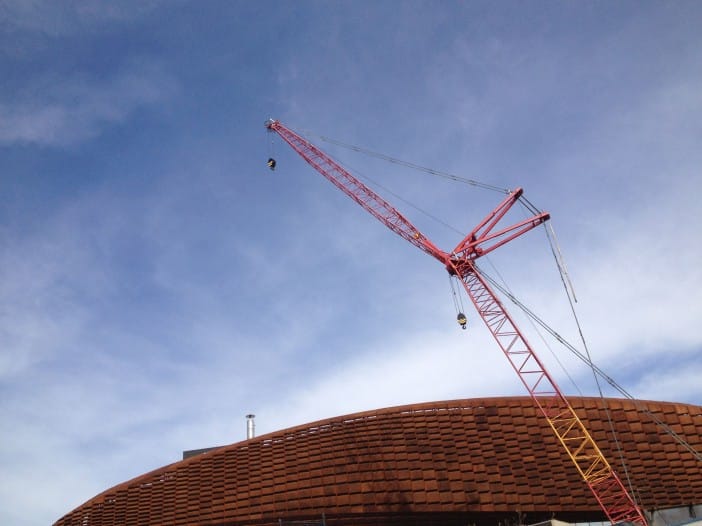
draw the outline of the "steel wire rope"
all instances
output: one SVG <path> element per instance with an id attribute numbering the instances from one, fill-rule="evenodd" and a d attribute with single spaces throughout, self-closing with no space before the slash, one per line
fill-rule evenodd
<path id="1" fill-rule="evenodd" d="M 533 320 L 527 316 L 530 324 L 553 358 L 555 359 L 563 373 L 567 376 L 570 382 L 580 396 L 584 395 L 577 383 L 571 375 L 556 353 L 543 335 L 535 325 Z M 522 194 L 518 200 L 521 205 L 531 216 L 535 216 L 544 212 L 534 205 Z M 490 258 L 486 256 L 486 259 L 502 282 L 504 287 L 513 295 L 506 282 Z"/>
<path id="2" fill-rule="evenodd" d="M 581 324 L 574 305 L 574 297 L 571 296 L 564 270 L 561 259 L 559 258 L 560 250 L 554 247 L 555 239 L 555 233 L 551 224 L 550 226 L 553 233 L 553 238 L 549 234 L 549 230 L 544 224 L 544 229 L 546 233 L 554 260 L 559 271 L 560 279 L 567 297 L 571 312 L 579 334 L 581 342 L 589 363 L 593 363 L 587 342 L 584 335 Z M 598 377 L 592 364 L 590 367 L 607 418 L 609 429 L 614 440 L 619 460 L 629 487 L 630 493 L 635 494 L 636 492 L 633 486 L 625 460 L 623 450 L 617 433 L 615 429 L 610 410 L 606 400 Z"/>
<path id="3" fill-rule="evenodd" d="M 386 187 L 368 177 L 363 175 L 352 167 L 351 169 L 356 175 L 388 193 L 400 201 L 413 208 L 424 215 L 456 233 L 463 236 L 465 233 L 424 210 L 418 206 L 403 198 Z M 561 369 L 581 396 L 583 395 L 579 387 L 547 341 L 534 325 L 532 320 L 528 318 L 539 337 L 559 365 Z M 509 190 L 505 190 L 497 187 L 483 185 L 474 181 L 465 180 L 452 175 L 450 179 L 458 182 L 462 182 L 500 192 L 509 193 Z M 460 291 L 457 295 L 452 280 L 450 280 L 454 305 L 457 312 L 464 312 Z M 525 198 L 522 195 L 519 200 L 531 213 L 535 215 L 542 212 Z M 369 153 L 359 148 L 348 145 L 332 140 L 328 140 L 321 136 L 323 140 L 364 153 Z M 428 171 L 433 174 L 437 175 L 441 173 L 431 169 L 421 167 L 400 161 L 399 164 Z M 376 157 L 393 162 L 396 160 L 382 154 L 371 152 Z M 485 256 L 491 266 L 506 285 L 506 283 L 489 257 Z"/>
<path id="4" fill-rule="evenodd" d="M 363 174 L 358 170 L 346 163 L 343 165 L 358 178 L 370 185 L 380 189 L 392 196 L 399 201 L 414 209 L 425 216 L 443 226 L 462 236 L 464 233 L 442 220 L 406 199 L 375 180 Z M 461 295 L 461 289 L 456 292 L 453 281 L 449 275 L 449 279 L 452 295 L 453 304 L 457 314 L 465 312 Z"/>
<path id="5" fill-rule="evenodd" d="M 618 457 L 631 493 L 637 495 L 640 502 L 640 494 L 633 486 L 624 456 L 623 450 L 615 428 L 610 409 L 602 390 L 595 364 L 592 360 L 590 353 L 574 304 L 577 300 L 572 282 L 569 275 L 551 222 L 547 225 L 543 224 L 552 254 L 556 263 L 561 281 L 567 296 L 572 315 L 576 325 L 586 356 L 581 358 L 591 369 L 605 413 L 611 435 L 614 441 Z M 643 410 L 650 418 L 681 445 L 699 459 L 700 455 L 691 445 L 649 411 Z M 532 215 L 540 211 L 522 195 L 520 202 Z M 640 404 L 636 403 L 637 409 L 642 412 Z M 635 401 L 634 397 L 629 394 L 628 398 Z M 506 290 L 510 295 L 512 291 Z"/>
<path id="6" fill-rule="evenodd" d="M 597 378 L 594 378 L 598 387 L 599 393 L 608 422 L 616 444 L 622 466 L 624 470 L 630 492 L 638 495 L 638 491 L 632 485 L 626 466 L 618 439 L 615 432 L 609 409 L 605 400 Z M 541 340 L 564 372 L 581 397 L 584 395 L 577 384 L 544 337 L 535 325 L 531 317 L 526 316 L 532 327 L 539 336 Z M 514 296 L 507 285 L 504 279 L 500 274 L 498 269 L 494 265 L 490 259 L 486 255 L 486 258 L 504 284 L 504 289 L 500 289 L 503 293 L 507 291 L 510 296 Z M 496 284 L 495 278 L 491 278 L 491 283 Z M 485 274 L 479 269 L 482 275 L 486 275 Z M 640 502 L 640 494 L 638 499 Z M 588 358 L 590 357 L 588 352 Z"/>
<path id="7" fill-rule="evenodd" d="M 373 186 L 382 190 L 386 193 L 392 196 L 398 200 L 434 221 L 462 236 L 465 234 L 451 225 L 399 195 L 385 186 L 371 178 L 361 173 L 357 170 L 346 163 L 344 166 L 356 176 Z"/>
<path id="8" fill-rule="evenodd" d="M 264 133 L 266 133 L 266 137 L 270 137 L 270 140 L 267 140 L 267 150 L 269 158 L 275 158 L 275 144 L 273 135 L 272 131 L 269 129 Z"/>
<path id="9" fill-rule="evenodd" d="M 538 329 L 531 318 L 527 316 L 527 319 L 541 341 L 549 351 L 552 356 L 556 361 L 563 372 L 568 378 L 573 386 L 579 394 L 580 396 L 584 396 L 580 388 L 572 377 L 567 369 L 561 361 L 558 356 L 543 335 Z M 511 291 L 505 280 L 489 256 L 484 256 L 490 266 L 502 282 L 505 290 Z M 478 267 L 479 272 L 484 275 L 483 271 Z"/>
<path id="10" fill-rule="evenodd" d="M 510 190 L 478 181 L 461 177 L 450 173 L 444 172 L 389 156 L 378 152 L 343 142 L 326 136 L 315 134 L 307 130 L 303 130 L 306 135 L 317 137 L 323 141 L 344 148 L 372 157 L 410 168 L 453 181 L 505 194 L 509 194 Z"/>
<path id="11" fill-rule="evenodd" d="M 363 174 L 358 170 L 345 163 L 344 166 L 348 169 L 356 176 L 371 185 L 382 190 L 396 199 L 417 211 L 433 221 L 461 236 L 465 236 L 465 233 L 413 203 L 368 176 Z M 454 308 L 457 315 L 465 312 L 464 304 L 461 293 L 462 287 L 456 291 L 453 278 L 449 274 L 449 281 Z M 464 180 L 455 176 L 450 176 L 453 181 L 461 181 L 474 186 L 480 186 L 487 189 L 508 193 L 508 191 L 487 185 L 483 185 L 474 181 Z M 384 155 L 373 152 L 377 158 L 393 162 L 397 161 L 398 164 L 413 168 L 424 169 L 422 168 L 402 161 L 398 161 Z M 362 153 L 369 153 L 367 151 L 341 143 L 337 141 L 332 141 L 333 144 L 346 147 Z M 432 173 L 439 174 L 440 172 L 425 168 Z"/>
<path id="12" fill-rule="evenodd" d="M 697 460 L 702 462 L 702 454 L 698 451 L 688 442 L 671 428 L 668 424 L 664 422 L 612 378 L 608 375 L 585 355 L 553 329 L 524 304 L 513 295 L 488 274 L 481 270 L 481 275 L 527 315 L 578 358 L 593 369 L 597 374 L 611 386 L 626 398 L 633 402 L 638 410 L 648 416 L 680 445 L 694 456 Z"/>
<path id="13" fill-rule="evenodd" d="M 457 292 L 456 289 L 455 282 L 458 281 L 458 278 L 449 274 L 448 276 L 454 305 L 457 315 L 465 313 L 464 306 L 462 298 L 461 291 L 463 287 L 459 287 Z"/>
<path id="14" fill-rule="evenodd" d="M 589 363 L 592 364 L 591 356 L 574 303 L 577 303 L 573 285 L 568 274 L 556 236 L 551 221 L 548 225 L 544 224 L 544 228 L 551 252 L 555 262 L 569 304 L 570 310 Z M 596 373 L 590 364 L 593 377 L 605 412 L 610 433 L 614 441 L 619 462 L 623 470 L 629 489 L 632 494 L 636 493 L 631 480 L 624 456 L 621 444 L 612 419 L 611 413 Z M 525 196 L 520 196 L 520 202 L 532 215 L 540 212 Z"/>
<path id="15" fill-rule="evenodd" d="M 465 235 L 465 233 L 433 215 L 411 202 L 402 197 L 388 188 L 346 164 L 349 169 L 358 177 L 383 190 L 405 204 L 461 236 Z M 435 170 L 417 166 L 403 161 L 398 161 L 388 156 L 374 152 L 370 152 L 344 143 L 319 136 L 325 141 L 363 153 L 370 154 L 378 158 L 413 168 L 427 171 L 432 174 L 438 175 L 443 174 Z M 530 320 L 530 323 L 542 341 L 580 395 L 582 396 L 582 392 L 579 387 L 547 341 Z M 460 178 L 456 176 L 447 177 L 454 181 L 509 194 L 511 191 Z M 464 312 L 460 291 L 456 294 L 452 280 L 450 280 L 454 305 L 457 312 Z M 536 215 L 541 211 L 521 195 L 519 200 L 532 214 Z M 491 266 L 495 270 L 506 285 L 506 283 L 495 266 L 489 258 L 485 256 Z"/>
<path id="16" fill-rule="evenodd" d="M 322 135 L 317 134 L 308 130 L 302 129 L 301 132 L 307 137 L 311 136 L 316 137 L 325 142 L 359 153 L 395 164 L 440 177 L 456 182 L 504 194 L 508 194 L 512 191 L 497 186 L 466 178 L 444 172 L 392 157 L 388 155 L 350 144 Z M 464 237 L 465 233 L 426 211 L 369 177 L 362 174 L 357 170 L 350 168 L 355 175 L 388 193 L 400 201 L 436 222 L 458 234 Z M 350 167 L 345 162 L 343 166 Z"/>
<path id="17" fill-rule="evenodd" d="M 548 229 L 546 233 L 553 256 L 556 261 L 563 286 L 569 299 L 571 310 L 575 319 L 582 342 L 587 351 L 586 356 L 561 337 L 532 312 L 519 302 L 507 287 L 505 281 L 489 259 L 488 260 L 498 274 L 505 286 L 501 287 L 492 277 L 491 282 L 516 305 L 543 327 L 562 344 L 589 366 L 592 371 L 608 420 L 609 425 L 632 493 L 634 493 L 621 449 L 606 400 L 603 395 L 597 376 L 598 375 L 628 399 L 632 400 L 639 411 L 645 414 L 685 449 L 702 462 L 702 454 L 664 422 L 646 408 L 634 397 L 596 366 L 592 360 L 573 303 L 577 301 L 572 282 L 568 274 L 551 222 L 549 224 L 553 240 L 548 235 Z M 523 196 L 520 196 L 519 202 L 533 215 L 542 212 Z M 541 334 L 537 332 L 542 339 Z"/>

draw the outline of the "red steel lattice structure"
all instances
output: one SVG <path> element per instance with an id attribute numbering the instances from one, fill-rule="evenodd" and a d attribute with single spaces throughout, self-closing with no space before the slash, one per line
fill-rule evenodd
<path id="1" fill-rule="evenodd" d="M 417 247 L 440 261 L 451 274 L 459 278 L 477 310 L 517 374 L 609 520 L 613 523 L 627 522 L 647 526 L 647 520 L 616 472 L 606 459 L 588 431 L 509 314 L 481 274 L 475 264 L 475 260 L 548 220 L 549 215 L 542 212 L 514 225 L 495 231 L 501 220 L 522 194 L 521 188 L 514 191 L 449 253 L 439 249 L 409 221 L 387 202 L 313 144 L 279 122 L 271 119 L 265 123 L 268 130 L 275 132 L 317 171 L 390 229 Z"/>
<path id="2" fill-rule="evenodd" d="M 433 526 L 531 524 L 554 517 L 571 522 L 602 521 L 602 512 L 561 451 L 557 439 L 528 396 L 442 401 L 388 408 L 339 416 L 282 430 L 226 446 L 151 471 L 102 492 L 58 520 L 54 526 L 242 526 L 246 525 L 279 526 L 279 522 L 320 518 L 324 512 L 328 526 L 372 525 Z M 684 454 L 671 436 L 664 433 L 640 411 L 647 409 L 698 450 L 702 448 L 702 407 L 684 404 L 607 399 L 606 403 L 625 450 L 629 473 L 647 510 L 702 504 L 702 477 L 697 459 Z M 574 397 L 570 401 L 608 456 L 617 449 L 607 428 L 602 399 Z"/>

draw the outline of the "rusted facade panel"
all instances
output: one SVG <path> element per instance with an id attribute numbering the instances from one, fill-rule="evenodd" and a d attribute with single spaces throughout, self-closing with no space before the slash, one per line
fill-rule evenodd
<path id="1" fill-rule="evenodd" d="M 277 432 L 227 446 L 155 470 L 103 492 L 56 522 L 56 526 L 207 525 L 279 524 L 279 520 L 319 518 L 324 514 L 327 524 L 492 524 L 514 522 L 525 515 L 535 520 L 555 514 L 563 518 L 592 520 L 600 517 L 599 508 L 529 397 L 508 397 L 437 402 L 383 409 L 333 418 Z M 637 409 L 633 401 L 609 399 L 608 406 L 618 434 L 632 482 L 645 510 L 702 503 L 702 464 Z M 702 407 L 660 402 L 639 402 L 698 450 L 702 450 Z M 571 403 L 614 466 L 618 457 L 600 398 L 571 398 Z"/>

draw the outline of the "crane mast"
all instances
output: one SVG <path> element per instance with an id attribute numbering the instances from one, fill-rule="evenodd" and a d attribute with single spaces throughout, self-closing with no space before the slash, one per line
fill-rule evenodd
<path id="1" fill-rule="evenodd" d="M 646 518 L 573 409 L 522 333 L 476 266 L 475 260 L 550 219 L 548 213 L 540 212 L 521 222 L 496 230 L 501 220 L 522 194 L 522 189 L 514 190 L 449 253 L 438 248 L 392 206 L 314 145 L 279 122 L 271 119 L 265 123 L 267 130 L 276 133 L 317 171 L 391 230 L 442 263 L 451 274 L 460 280 L 477 311 L 523 384 L 540 412 L 544 417 L 607 517 L 614 524 L 626 522 L 647 526 Z"/>

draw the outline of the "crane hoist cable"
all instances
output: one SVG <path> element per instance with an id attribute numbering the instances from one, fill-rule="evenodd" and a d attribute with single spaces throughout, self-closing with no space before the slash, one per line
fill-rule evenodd
<path id="1" fill-rule="evenodd" d="M 350 167 L 347 162 L 346 166 L 354 175 L 377 188 L 381 189 L 388 194 L 424 215 L 430 219 L 462 236 L 462 231 L 456 228 L 401 196 L 380 183 L 361 173 L 352 167 Z M 467 319 L 461 294 L 462 286 L 457 291 L 454 285 L 455 276 L 449 275 L 449 281 L 452 292 L 452 298 L 456 314 L 456 321 L 464 331 L 467 327 Z"/>
<path id="2" fill-rule="evenodd" d="M 550 229 L 545 226 L 545 230 L 550 246 L 552 255 L 559 271 L 561 282 L 565 291 L 573 318 L 577 328 L 581 343 L 587 357 L 588 363 L 593 364 L 592 359 L 587 342 L 584 336 L 581 324 L 574 305 L 577 301 L 573 288 L 572 283 L 568 275 L 562 255 L 555 236 L 555 232 L 552 225 L 549 225 Z M 624 457 L 623 450 L 616 430 L 614 424 L 609 407 L 605 397 L 597 374 L 593 365 L 589 365 L 606 415 L 609 430 L 613 438 L 620 463 L 631 492 L 635 491 L 633 486 Z"/>
<path id="3" fill-rule="evenodd" d="M 570 343 L 547 324 L 530 309 L 497 281 L 485 272 L 481 272 L 483 277 L 529 317 L 544 329 L 560 343 L 578 358 L 591 368 L 612 387 L 625 397 L 633 402 L 639 411 L 647 415 L 655 423 L 660 427 L 680 445 L 695 457 L 698 461 L 702 462 L 702 452 L 697 451 L 693 446 L 677 433 L 666 423 L 647 408 L 637 399 L 611 377 L 595 364 L 583 353 Z"/>
<path id="4" fill-rule="evenodd" d="M 466 329 L 467 319 L 464 313 L 465 311 L 461 294 L 462 287 L 459 287 L 457 292 L 454 281 L 458 279 L 458 278 L 449 274 L 449 282 L 452 294 L 452 297 L 456 314 L 457 323 L 458 322 L 462 329 Z"/>
<path id="5" fill-rule="evenodd" d="M 556 353 L 544 336 L 536 326 L 531 318 L 527 316 L 527 318 L 535 332 L 556 362 L 562 371 L 566 376 L 575 390 L 577 391 L 580 396 L 583 396 L 582 391 Z M 510 295 L 515 296 L 511 290 L 490 257 L 486 256 L 485 259 L 498 277 L 501 283 L 501 290 L 505 290 L 509 292 Z M 489 275 L 488 275 L 483 272 L 487 277 Z"/>
<path id="6" fill-rule="evenodd" d="M 550 230 L 546 229 L 547 234 L 551 247 L 553 256 L 559 269 L 562 283 L 580 336 L 582 345 L 589 362 L 592 364 L 592 359 L 588 345 L 586 340 L 576 311 L 575 304 L 577 301 L 572 283 L 568 274 L 552 225 L 550 231 L 552 236 L 548 236 Z M 602 388 L 597 374 L 593 366 L 591 366 L 591 371 L 604 407 L 610 432 L 613 437 L 622 468 L 624 474 L 631 491 L 634 491 L 633 484 L 624 457 L 623 449 L 610 412 L 609 406 L 604 396 Z"/>
<path id="7" fill-rule="evenodd" d="M 579 387 L 557 355 L 544 337 L 538 329 L 531 318 L 527 318 L 530 322 L 534 330 L 557 363 L 563 372 L 568 378 L 570 382 L 582 397 L 583 395 Z M 528 213 L 524 215 L 533 215 L 542 211 L 532 204 L 523 194 L 519 199 L 520 204 Z M 502 276 L 490 257 L 485 258 L 500 279 L 505 290 L 513 295 L 512 291 L 508 287 L 505 280 Z M 565 264 L 561 257 L 556 259 L 557 268 L 563 281 Z M 549 229 L 553 232 L 552 221 L 543 224 L 544 228 Z M 553 242 L 548 235 L 548 230 L 546 230 L 546 236 L 549 241 L 552 253 L 554 250 Z M 558 253 L 560 257 L 560 248 L 558 248 Z M 568 288 L 566 288 L 566 294 L 568 294 Z M 568 282 L 570 285 L 570 280 L 568 277 Z"/>
<path id="8" fill-rule="evenodd" d="M 577 301 L 572 282 L 570 278 L 551 222 L 544 226 L 551 252 L 556 264 L 569 304 L 585 353 L 581 353 L 548 326 L 530 310 L 520 303 L 506 285 L 501 286 L 492 278 L 488 279 L 516 305 L 527 314 L 528 318 L 539 324 L 587 365 L 591 369 L 607 419 L 609 429 L 614 441 L 619 459 L 628 485 L 633 494 L 634 490 L 624 457 L 622 446 L 618 437 L 607 401 L 603 393 L 599 378 L 601 377 L 621 393 L 636 403 L 638 410 L 646 414 L 669 435 L 698 459 L 702 461 L 702 455 L 687 442 L 651 412 L 639 404 L 635 398 L 629 394 L 594 364 L 574 305 Z M 535 213 L 539 210 L 525 198 L 520 197 L 520 201 L 530 213 Z M 575 383 L 552 351 L 551 353 L 574 385 Z M 551 349 L 537 330 L 539 335 L 547 348 Z M 493 266 L 499 277 L 499 271 Z M 491 263 L 490 258 L 485 258 Z M 505 280 L 501 278 L 503 285 Z"/>
<path id="9" fill-rule="evenodd" d="M 546 229 L 546 234 L 549 239 L 551 249 L 562 279 L 565 279 L 564 286 L 567 295 L 572 295 L 573 302 L 577 303 L 577 299 L 573 285 L 570 277 L 556 237 L 555 231 L 551 222 L 550 221 Z"/>
<path id="10" fill-rule="evenodd" d="M 267 165 L 271 171 L 275 170 L 277 163 L 275 156 L 275 146 L 274 137 L 270 130 L 266 130 L 266 135 L 271 138 L 267 142 L 268 158 Z"/>

